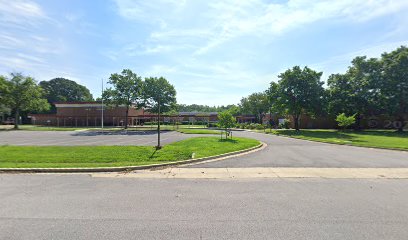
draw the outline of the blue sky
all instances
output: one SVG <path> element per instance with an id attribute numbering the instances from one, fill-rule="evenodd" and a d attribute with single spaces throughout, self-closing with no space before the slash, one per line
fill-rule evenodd
<path id="1" fill-rule="evenodd" d="M 359 54 L 377 58 L 383 51 L 390 51 L 401 45 L 408 45 L 408 1 L 404 0 L 288 0 L 259 0 L 213 0 L 159 0 L 155 1 L 109 0 L 92 1 L 76 0 L 0 0 L 0 74 L 6 75 L 12 72 L 20 72 L 35 77 L 38 81 L 51 79 L 55 77 L 66 77 L 88 87 L 95 97 L 100 95 L 101 79 L 108 79 L 110 74 L 129 68 L 143 77 L 164 76 L 176 87 L 178 102 L 188 104 L 222 105 L 236 103 L 244 96 L 267 89 L 271 81 L 276 81 L 279 73 L 295 65 L 307 66 L 324 72 L 323 79 L 333 73 L 344 72 L 352 59 Z"/>

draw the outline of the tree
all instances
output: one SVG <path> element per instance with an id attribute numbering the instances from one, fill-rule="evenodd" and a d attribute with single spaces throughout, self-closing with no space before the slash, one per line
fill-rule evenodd
<path id="1" fill-rule="evenodd" d="M 8 93 L 7 82 L 5 77 L 0 75 L 0 104 L 1 104 L 3 100 L 6 93 L 7 91 Z"/>
<path id="2" fill-rule="evenodd" d="M 38 84 L 45 90 L 45 95 L 49 103 L 58 102 L 62 102 L 69 101 L 67 102 L 88 101 L 93 101 L 93 97 L 89 90 L 86 87 L 79 84 L 74 81 L 68 79 L 62 78 L 55 78 L 48 81 L 42 81 Z"/>
<path id="3" fill-rule="evenodd" d="M 381 86 L 381 94 L 383 98 L 385 107 L 390 115 L 394 115 L 400 123 L 398 127 L 398 131 L 401 132 L 403 131 L 404 121 L 404 115 L 408 113 L 408 48 L 402 45 L 401 47 L 389 53 L 382 54 L 383 74 L 383 80 Z"/>
<path id="4" fill-rule="evenodd" d="M 125 125 L 125 129 L 129 128 L 128 127 L 128 121 L 129 109 L 132 107 L 140 107 L 142 102 L 141 93 L 143 85 L 142 79 L 130 70 L 128 69 L 124 69 L 121 74 L 115 73 L 110 76 L 108 83 L 114 86 L 111 88 L 107 88 L 103 93 L 103 97 L 105 102 L 109 105 L 122 106 L 126 106 Z"/>
<path id="5" fill-rule="evenodd" d="M 227 134 L 229 129 L 235 126 L 236 122 L 236 120 L 234 116 L 232 115 L 230 111 L 223 111 L 225 112 L 220 112 L 218 115 L 218 124 L 220 128 L 224 128 L 225 130 L 226 137 L 227 139 Z M 232 136 L 231 137 L 232 139 Z"/>
<path id="6" fill-rule="evenodd" d="M 344 113 L 340 113 L 336 118 L 337 123 L 338 121 L 338 126 L 343 127 L 343 131 L 344 130 L 348 127 L 355 123 L 355 114 L 351 116 L 348 116 Z"/>
<path id="7" fill-rule="evenodd" d="M 226 111 L 229 111 L 227 112 L 231 113 L 231 115 L 235 116 L 240 114 L 241 112 L 241 108 L 235 105 L 229 105 L 229 106 Z"/>
<path id="8" fill-rule="evenodd" d="M 271 94 L 270 98 L 274 99 L 274 108 L 279 112 L 291 115 L 293 118 L 296 130 L 299 131 L 299 122 L 301 114 L 304 113 L 312 115 L 316 115 L 321 112 L 325 98 L 324 88 L 322 87 L 323 83 L 320 79 L 322 75 L 322 72 L 317 72 L 307 67 L 302 69 L 298 66 L 296 66 L 280 74 L 278 83 L 272 82 L 270 87 L 268 93 Z"/>
<path id="9" fill-rule="evenodd" d="M 244 114 L 248 114 L 255 115 L 258 123 L 261 123 L 262 119 L 262 114 L 268 111 L 269 109 L 268 95 L 264 92 L 260 92 L 258 93 L 254 93 L 248 96 L 241 99 L 240 106 Z"/>
<path id="10" fill-rule="evenodd" d="M 144 105 L 149 108 L 149 112 L 157 113 L 158 121 L 157 134 L 158 132 L 158 143 L 156 147 L 157 149 L 161 149 L 160 140 L 160 112 L 167 112 L 176 107 L 176 91 L 173 85 L 170 84 L 166 79 L 162 77 L 158 78 L 155 77 L 145 78 L 143 89 L 143 93 Z"/>
<path id="11" fill-rule="evenodd" d="M 19 73 L 12 73 L 10 79 L 6 79 L 3 83 L 2 91 L 4 91 L 2 98 L 4 105 L 10 108 L 14 114 L 15 118 L 14 128 L 18 129 L 20 115 L 21 111 L 40 111 L 49 109 L 49 105 L 47 101 L 43 96 L 44 92 L 42 88 L 38 86 L 33 78 L 26 76 Z M 3 90 L 7 88 L 7 92 Z"/>
<path id="12" fill-rule="evenodd" d="M 4 119 L 4 115 L 10 113 L 10 109 L 5 106 L 5 96 L 7 92 L 8 94 L 8 88 L 7 84 L 6 79 L 5 77 L 0 75 L 0 117 L 1 115 L 0 124 Z"/>
<path id="13" fill-rule="evenodd" d="M 382 99 L 380 89 L 380 85 L 382 81 L 381 72 L 381 63 L 378 59 L 374 58 L 367 59 L 365 56 L 360 56 L 352 59 L 352 65 L 350 66 L 345 74 L 334 74 L 330 76 L 328 80 L 329 112 L 333 115 L 337 115 L 341 113 L 345 113 L 349 115 L 356 113 L 356 120 L 355 129 L 357 130 L 361 129 L 361 116 L 378 113 L 383 109 Z"/>

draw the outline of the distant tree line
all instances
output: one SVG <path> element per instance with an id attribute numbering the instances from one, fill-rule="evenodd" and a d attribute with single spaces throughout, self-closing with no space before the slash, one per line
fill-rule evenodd
<path id="1" fill-rule="evenodd" d="M 234 107 L 236 107 L 237 106 L 233 104 L 229 105 L 213 106 L 194 104 L 189 105 L 185 104 L 177 104 L 177 110 L 181 112 L 222 112 L 230 109 Z"/>

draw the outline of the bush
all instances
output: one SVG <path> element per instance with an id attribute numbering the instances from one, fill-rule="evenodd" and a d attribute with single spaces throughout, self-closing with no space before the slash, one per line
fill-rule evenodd
<path id="1" fill-rule="evenodd" d="M 290 127 L 290 120 L 286 119 L 282 122 L 284 123 L 279 123 L 278 128 L 281 129 L 289 129 Z"/>
<path id="2" fill-rule="evenodd" d="M 338 124 L 338 126 L 343 128 L 344 131 L 347 127 L 348 127 L 354 124 L 355 122 L 355 114 L 351 116 L 348 116 L 344 113 L 340 113 L 336 118 L 336 120 Z"/>
<path id="3" fill-rule="evenodd" d="M 247 129 L 249 124 L 245 122 L 243 123 L 238 123 L 236 124 L 236 128 L 245 129 Z"/>

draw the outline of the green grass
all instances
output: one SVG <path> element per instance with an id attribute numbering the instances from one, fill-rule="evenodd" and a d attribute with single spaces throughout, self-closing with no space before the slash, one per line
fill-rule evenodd
<path id="1" fill-rule="evenodd" d="M 357 132 L 350 130 L 350 131 L 326 130 L 309 130 L 303 129 L 298 132 L 294 130 L 272 130 L 272 133 L 268 128 L 267 133 L 292 137 L 302 139 L 324 142 L 330 143 L 343 144 L 358 146 L 370 147 L 383 148 L 395 149 L 408 150 L 408 132 L 398 133 L 393 130 L 368 130 Z"/>
<path id="2" fill-rule="evenodd" d="M 187 134 L 220 134 L 220 131 L 218 130 L 202 129 L 180 129 L 176 131 Z"/>
<path id="3" fill-rule="evenodd" d="M 195 158 L 199 158 L 221 154 L 253 147 L 259 144 L 258 140 L 243 138 L 235 138 L 232 140 L 221 140 L 217 137 L 198 137 L 176 142 L 165 146 L 161 149 L 156 151 L 154 147 L 146 146 L 45 146 L 0 146 L 0 168 L 58 168 L 81 167 L 106 167 L 129 166 L 145 165 L 190 159 L 195 152 Z"/>

